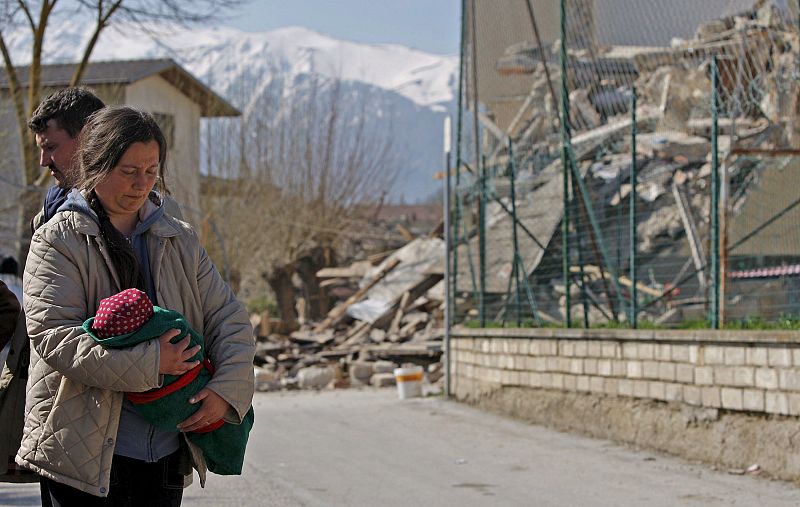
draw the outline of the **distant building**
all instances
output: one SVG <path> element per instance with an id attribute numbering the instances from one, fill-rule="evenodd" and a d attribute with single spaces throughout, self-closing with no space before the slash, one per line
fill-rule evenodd
<path id="1" fill-rule="evenodd" d="M 185 218 L 192 222 L 199 223 L 200 197 L 200 118 L 240 116 L 240 112 L 171 59 L 94 62 L 88 65 L 80 85 L 90 87 L 107 105 L 129 105 L 152 113 L 164 132 L 168 145 L 166 184 L 177 202 L 182 206 Z M 15 253 L 16 249 L 17 199 L 23 184 L 22 178 L 20 146 L 15 111 L 9 95 L 7 74 L 0 72 L 0 123 L 3 141 L 0 145 L 0 235 L 0 252 Z M 42 72 L 42 98 L 59 89 L 67 86 L 77 64 L 43 65 Z M 17 70 L 22 87 L 27 85 L 29 69 L 24 67 Z"/>

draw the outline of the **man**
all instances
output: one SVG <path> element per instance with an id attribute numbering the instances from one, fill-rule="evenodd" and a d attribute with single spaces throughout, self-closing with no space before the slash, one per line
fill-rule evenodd
<path id="1" fill-rule="evenodd" d="M 31 222 L 33 232 L 48 221 L 65 201 L 68 193 L 77 181 L 79 169 L 74 158 L 79 144 L 79 134 L 90 116 L 96 111 L 105 107 L 104 103 L 90 91 L 84 88 L 72 87 L 56 92 L 44 99 L 35 110 L 28 124 L 40 149 L 40 166 L 49 168 L 56 184 L 49 189 L 42 209 Z M 13 460 L 20 443 L 24 418 L 24 403 L 29 357 L 29 342 L 25 328 L 24 314 L 18 311 L 19 316 L 5 321 L 14 326 L 4 346 L 0 385 L 0 482 L 38 482 L 38 475 L 18 467 Z M 5 290 L 16 300 L 13 294 L 4 286 Z"/>
<path id="2" fill-rule="evenodd" d="M 71 87 L 55 92 L 43 100 L 36 109 L 27 125 L 35 136 L 36 143 L 40 150 L 40 166 L 49 168 L 56 184 L 49 189 L 41 212 L 33 220 L 31 229 L 35 230 L 49 220 L 66 200 L 67 195 L 76 182 L 79 175 L 75 156 L 79 143 L 79 134 L 90 116 L 96 111 L 103 108 L 105 104 L 89 90 L 81 87 Z"/>

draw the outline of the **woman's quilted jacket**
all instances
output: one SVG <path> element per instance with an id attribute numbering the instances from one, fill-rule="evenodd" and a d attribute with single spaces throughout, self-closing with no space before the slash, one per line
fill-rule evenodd
<path id="1" fill-rule="evenodd" d="M 120 291 L 119 282 L 96 223 L 91 217 L 76 211 L 61 211 L 33 235 L 24 275 L 24 307 L 31 344 L 30 373 L 27 387 L 26 418 L 22 444 L 16 459 L 18 463 L 46 477 L 97 496 L 108 496 L 111 464 L 124 392 L 142 392 L 160 386 L 158 343 L 153 341 L 124 349 L 105 349 L 88 336 L 81 326 L 88 317 L 95 315 L 100 301 Z M 217 369 L 208 386 L 233 407 L 224 418 L 238 425 L 250 409 L 254 388 L 252 362 L 255 350 L 252 329 L 245 309 L 219 275 L 191 227 L 165 214 L 149 230 L 147 243 L 158 302 L 184 315 L 191 326 L 205 337 L 208 356 Z M 189 443 L 194 464 L 204 484 L 206 470 L 202 455 L 197 447 Z"/>

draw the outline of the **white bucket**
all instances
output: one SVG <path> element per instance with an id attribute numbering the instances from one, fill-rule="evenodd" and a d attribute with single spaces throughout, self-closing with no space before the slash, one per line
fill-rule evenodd
<path id="1" fill-rule="evenodd" d="M 417 365 L 410 367 L 396 368 L 394 371 L 399 398 L 404 399 L 422 396 L 423 367 Z"/>

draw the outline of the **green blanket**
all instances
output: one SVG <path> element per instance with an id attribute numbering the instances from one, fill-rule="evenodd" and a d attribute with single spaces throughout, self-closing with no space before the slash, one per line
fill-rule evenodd
<path id="1" fill-rule="evenodd" d="M 175 344 L 189 334 L 192 347 L 200 344 L 201 350 L 189 360 L 201 361 L 201 366 L 184 376 L 164 375 L 163 387 L 143 393 L 129 393 L 128 397 L 133 403 L 136 410 L 153 425 L 167 431 L 177 431 L 177 425 L 199 409 L 201 403 L 191 404 L 188 400 L 205 386 L 212 376 L 205 354 L 203 338 L 191 328 L 180 313 L 154 306 L 154 315 L 137 331 L 104 339 L 96 336 L 92 329 L 93 317 L 83 323 L 83 329 L 99 344 L 107 348 L 125 348 L 156 338 L 171 329 L 179 329 L 180 333 L 170 341 Z M 242 468 L 247 440 L 254 421 L 254 413 L 251 407 L 240 425 L 227 423 L 207 433 L 189 432 L 186 436 L 202 450 L 209 471 L 221 475 L 240 475 Z"/>

